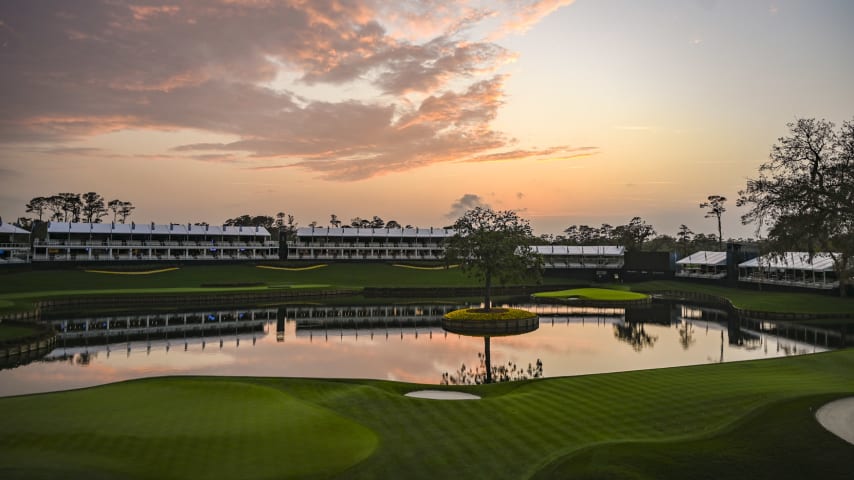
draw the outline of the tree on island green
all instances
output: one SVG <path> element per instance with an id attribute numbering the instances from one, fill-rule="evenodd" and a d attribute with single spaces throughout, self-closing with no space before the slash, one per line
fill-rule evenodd
<path id="1" fill-rule="evenodd" d="M 484 286 L 484 310 L 489 311 L 492 306 L 491 290 L 495 281 L 502 284 L 525 279 L 539 280 L 543 262 L 541 257 L 530 247 L 535 243 L 531 227 L 526 219 L 521 218 L 513 211 L 495 211 L 489 208 L 477 207 L 468 211 L 454 223 L 453 228 L 457 233 L 446 241 L 445 260 L 447 265 L 458 264 L 463 272 L 482 281 Z"/>
<path id="2" fill-rule="evenodd" d="M 835 132 L 833 122 L 813 119 L 799 119 L 789 125 L 789 136 L 781 137 L 773 147 L 768 161 L 760 166 L 758 178 L 748 180 L 746 189 L 739 192 L 738 206 L 749 206 L 749 212 L 741 217 L 743 223 L 757 222 L 757 231 L 769 226 L 768 237 L 771 253 L 779 254 L 790 250 L 806 250 L 811 255 L 821 251 L 832 258 L 835 272 L 839 280 L 840 296 L 845 296 L 849 279 L 854 273 L 854 120 L 845 123 Z"/>

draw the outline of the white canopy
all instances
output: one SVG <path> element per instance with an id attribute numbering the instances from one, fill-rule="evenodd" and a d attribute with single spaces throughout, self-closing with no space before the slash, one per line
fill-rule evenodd
<path id="1" fill-rule="evenodd" d="M 726 265 L 727 257 L 726 252 L 706 251 L 699 251 L 681 259 L 676 262 L 679 265 L 698 265 L 721 266 Z"/>
<path id="2" fill-rule="evenodd" d="M 4 223 L 0 223 L 0 234 L 21 234 L 25 235 L 31 233 L 26 230 L 20 228 L 12 224 L 3 222 Z"/>
<path id="3" fill-rule="evenodd" d="M 739 264 L 739 268 L 762 268 L 782 270 L 787 269 L 823 272 L 833 271 L 833 260 L 830 254 L 825 252 L 815 253 L 810 260 L 809 252 L 786 252 L 781 255 L 770 255 L 770 254 L 755 258 Z"/>

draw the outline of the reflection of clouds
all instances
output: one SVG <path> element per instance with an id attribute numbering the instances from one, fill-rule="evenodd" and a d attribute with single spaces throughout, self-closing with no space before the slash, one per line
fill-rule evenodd
<path id="1" fill-rule="evenodd" d="M 83 366 L 74 361 L 36 362 L 13 369 L 0 371 L 0 396 L 84 387 L 136 378 L 169 375 L 203 375 L 389 379 L 415 383 L 438 384 L 443 373 L 457 371 L 462 364 L 472 368 L 478 364 L 478 354 L 483 352 L 483 338 L 423 330 L 416 336 L 410 330 L 401 337 L 399 330 L 389 329 L 387 340 L 384 330 L 377 330 L 372 339 L 369 332 L 342 336 L 339 331 L 330 330 L 328 340 L 323 334 L 312 337 L 296 335 L 295 322 L 288 321 L 283 342 L 276 342 L 275 322 L 252 344 L 251 339 L 242 338 L 238 347 L 234 337 L 223 336 L 223 348 L 219 349 L 219 338 L 207 338 L 204 351 L 198 338 L 184 351 L 182 342 L 173 342 L 168 353 L 164 344 L 155 344 L 148 355 L 144 349 L 134 349 L 128 358 L 124 344 L 113 345 L 110 355 L 91 347 L 88 365 Z M 523 369 L 539 360 L 543 361 L 545 375 L 549 377 L 708 363 L 712 359 L 720 359 L 721 339 L 719 333 L 727 334 L 724 326 L 709 324 L 712 334 L 695 335 L 689 350 L 683 348 L 677 326 L 645 324 L 646 332 L 659 338 L 655 345 L 638 354 L 628 345 L 615 339 L 611 322 L 556 324 L 542 322 L 538 330 L 524 335 L 491 338 L 491 350 L 493 366 L 513 362 Z M 763 336 L 766 348 L 749 350 L 723 342 L 725 361 L 744 360 L 813 352 L 823 350 L 786 340 L 776 341 L 772 336 Z"/>

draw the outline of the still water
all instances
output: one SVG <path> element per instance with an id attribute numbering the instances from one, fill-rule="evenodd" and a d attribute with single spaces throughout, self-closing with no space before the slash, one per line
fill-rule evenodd
<path id="1" fill-rule="evenodd" d="M 440 384 L 444 373 L 459 371 L 461 365 L 476 366 L 484 349 L 484 339 L 445 332 L 441 326 L 441 315 L 462 305 L 416 305 L 349 306 L 295 305 L 262 308 L 214 309 L 204 311 L 59 318 L 50 320 L 60 335 L 55 349 L 36 361 L 0 370 L 0 396 L 5 396 L 85 387 L 128 379 L 168 375 L 204 375 L 359 378 L 384 379 L 429 384 Z M 551 305 L 512 305 L 540 313 L 540 328 L 528 334 L 491 338 L 492 365 L 514 364 L 522 369 L 541 360 L 543 376 L 550 377 L 758 359 L 825 351 L 834 345 L 833 332 L 728 317 L 725 311 L 679 303 L 656 303 L 650 308 L 637 309 L 576 307 Z"/>

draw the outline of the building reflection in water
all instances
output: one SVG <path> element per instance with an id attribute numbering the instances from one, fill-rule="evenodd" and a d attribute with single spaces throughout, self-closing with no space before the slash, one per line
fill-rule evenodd
<path id="1" fill-rule="evenodd" d="M 476 370 L 485 356 L 483 340 L 445 332 L 441 327 L 441 316 L 462 305 L 422 305 L 341 306 L 293 305 L 265 308 L 233 308 L 202 311 L 79 316 L 49 320 L 59 334 L 56 348 L 38 361 L 0 371 L 0 396 L 80 387 L 154 375 L 245 375 L 392 379 L 420 383 L 438 383 L 446 372 L 456 373 L 464 363 L 467 371 Z M 497 338 L 491 344 L 492 361 L 512 375 L 542 372 L 544 364 L 550 376 L 559 376 L 773 357 L 819 351 L 839 345 L 839 331 L 731 317 L 724 310 L 676 303 L 657 303 L 650 309 L 582 308 L 563 305 L 518 305 L 540 315 L 540 329 L 527 335 Z"/>

